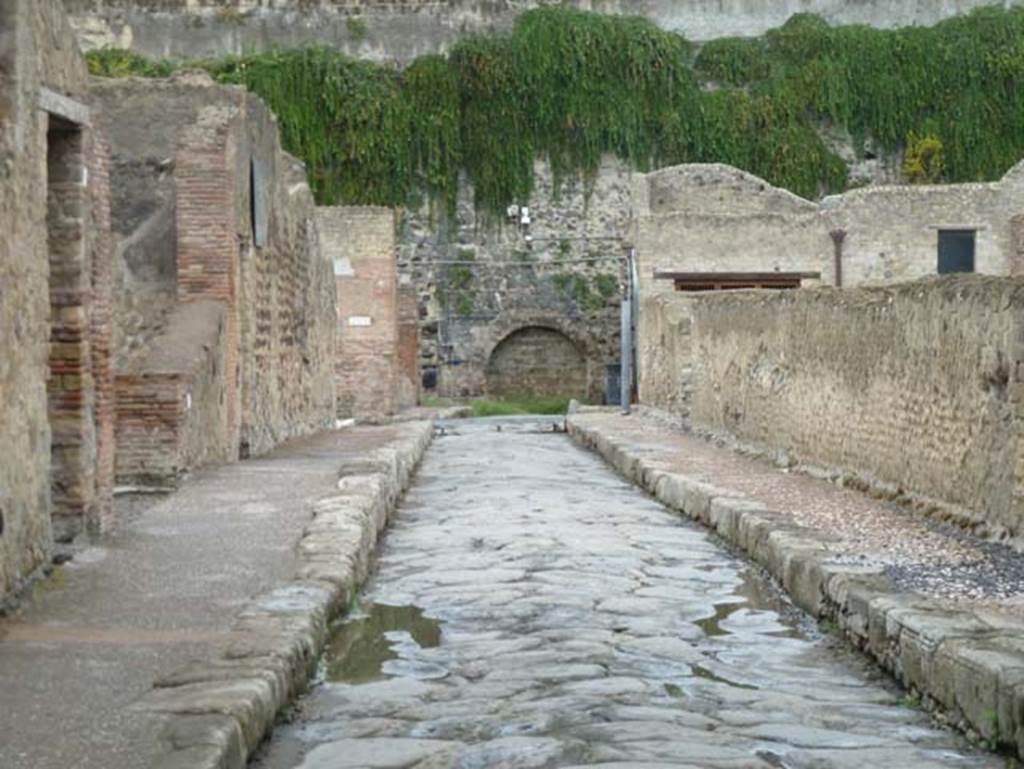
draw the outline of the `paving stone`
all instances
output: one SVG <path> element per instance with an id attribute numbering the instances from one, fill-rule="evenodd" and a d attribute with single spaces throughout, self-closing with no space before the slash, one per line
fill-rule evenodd
<path id="1" fill-rule="evenodd" d="M 758 568 L 726 549 L 713 534 L 618 479 L 597 458 L 574 447 L 565 437 L 506 431 L 468 422 L 435 443 L 401 504 L 359 604 L 397 606 L 410 602 L 441 629 L 436 645 L 409 642 L 415 632 L 390 628 L 367 647 L 391 654 L 365 683 L 327 680 L 308 694 L 294 724 L 280 726 L 253 769 L 403 765 L 424 769 L 581 766 L 748 769 L 849 767 L 859 754 L 871 758 L 864 766 L 977 767 L 996 769 L 999 759 L 969 748 L 956 734 L 934 728 L 925 714 L 899 706 L 903 696 L 866 661 L 826 641 Z M 677 493 L 711 496 L 706 518 L 725 521 L 774 568 L 785 568 L 822 607 L 833 598 L 820 587 L 830 583 L 845 605 L 871 608 L 873 595 L 858 591 L 879 573 L 860 564 L 826 564 L 826 548 L 785 525 L 754 498 L 732 497 L 700 477 L 671 478 L 651 453 L 630 457 L 624 445 L 613 458 L 654 488 L 675 482 Z M 878 615 L 883 625 L 901 612 L 921 638 L 929 638 L 919 602 L 894 602 Z M 816 568 L 796 567 L 783 556 L 795 546 Z M 444 679 L 416 680 L 422 670 L 448 670 Z M 1014 713 L 1016 689 L 1008 686 L 1006 712 Z"/>

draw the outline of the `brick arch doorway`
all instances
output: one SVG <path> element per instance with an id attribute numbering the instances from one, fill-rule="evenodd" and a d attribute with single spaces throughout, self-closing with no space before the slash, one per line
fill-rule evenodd
<path id="1" fill-rule="evenodd" d="M 588 369 L 585 355 L 571 338 L 559 330 L 541 325 L 526 325 L 515 330 L 503 337 L 490 354 L 485 370 L 487 393 L 493 397 L 566 397 L 585 398 L 588 390 Z"/>

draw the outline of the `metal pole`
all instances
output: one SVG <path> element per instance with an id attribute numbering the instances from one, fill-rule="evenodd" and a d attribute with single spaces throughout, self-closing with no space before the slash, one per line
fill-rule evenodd
<path id="1" fill-rule="evenodd" d="M 633 294 L 632 285 L 632 252 L 626 266 L 625 289 L 621 306 L 621 348 L 620 381 L 620 401 L 623 415 L 630 415 L 632 372 L 632 298 Z"/>

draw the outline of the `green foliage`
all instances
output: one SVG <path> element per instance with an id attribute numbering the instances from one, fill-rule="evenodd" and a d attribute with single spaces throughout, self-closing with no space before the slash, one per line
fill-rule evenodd
<path id="1" fill-rule="evenodd" d="M 462 317 L 467 317 L 473 314 L 475 307 L 472 294 L 470 293 L 463 293 L 458 296 L 456 304 L 456 313 Z"/>
<path id="2" fill-rule="evenodd" d="M 757 39 L 735 38 L 722 38 L 707 43 L 702 47 L 694 65 L 696 72 L 701 79 L 718 84 L 736 86 L 767 78 L 770 73 L 770 65 L 765 52 L 764 41 Z"/>
<path id="3" fill-rule="evenodd" d="M 176 65 L 165 60 L 154 61 L 123 49 L 109 48 L 104 48 L 88 52 L 85 57 L 90 74 L 102 77 L 128 77 L 132 76 L 154 78 L 169 77 L 176 70 Z"/>
<path id="4" fill-rule="evenodd" d="M 366 39 L 368 32 L 368 28 L 365 20 L 360 17 L 352 16 L 346 20 L 346 26 L 349 33 L 353 40 L 360 42 Z"/>
<path id="5" fill-rule="evenodd" d="M 474 400 L 471 404 L 473 417 L 502 416 L 530 414 L 551 415 L 563 414 L 567 411 L 570 398 L 566 397 L 546 398 L 525 396 L 498 400 Z"/>
<path id="6" fill-rule="evenodd" d="M 592 282 L 586 275 L 569 273 L 556 273 L 550 278 L 556 290 L 572 299 L 580 310 L 584 312 L 596 312 L 606 307 L 608 300 L 618 289 L 618 278 L 605 274 L 596 275 Z"/>
<path id="7" fill-rule="evenodd" d="M 907 140 L 906 152 L 903 165 L 903 173 L 908 182 L 912 184 L 930 184 L 938 182 L 941 178 L 944 167 L 944 147 L 942 141 L 936 137 L 930 136 L 919 137 L 912 132 Z"/>
<path id="8" fill-rule="evenodd" d="M 508 204 L 526 199 L 533 187 L 534 159 L 546 156 L 559 180 L 575 175 L 592 176 L 603 153 L 614 153 L 640 170 L 685 162 L 723 162 L 742 168 L 807 198 L 841 190 L 847 185 L 847 167 L 820 137 L 823 123 L 847 129 L 860 149 L 869 135 L 885 152 L 898 153 L 911 134 L 941 141 L 943 165 L 924 170 L 944 181 L 995 179 L 1024 154 L 1024 8 L 985 8 L 930 28 L 878 30 L 863 26 L 831 27 L 818 17 L 800 14 L 761 40 L 724 39 L 706 44 L 691 66 L 691 49 L 684 39 L 640 19 L 595 14 L 550 5 L 521 14 L 512 32 L 464 38 L 447 56 L 422 56 L 401 72 L 319 48 L 265 53 L 204 64 L 221 81 L 243 84 L 263 97 L 280 117 L 285 147 L 305 160 L 318 202 L 406 205 L 422 190 L 452 215 L 460 172 L 474 185 L 478 210 L 500 216 Z M 90 67 L 96 75 L 169 74 L 171 64 L 144 62 L 122 51 L 90 53 Z"/>
<path id="9" fill-rule="evenodd" d="M 619 280 L 618 276 L 606 273 L 595 275 L 594 282 L 595 288 L 598 294 L 606 301 L 619 292 Z"/>

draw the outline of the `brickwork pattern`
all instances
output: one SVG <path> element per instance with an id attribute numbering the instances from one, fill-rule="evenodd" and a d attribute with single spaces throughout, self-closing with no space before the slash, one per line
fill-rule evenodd
<path id="1" fill-rule="evenodd" d="M 131 370 L 118 372 L 116 384 L 117 476 L 121 484 L 147 488 L 173 488 L 183 474 L 200 465 L 230 461 L 237 450 L 224 426 L 227 422 L 227 335 L 226 308 L 223 302 L 197 299 L 177 307 L 146 357 L 136 360 Z"/>
<path id="2" fill-rule="evenodd" d="M 234 170 L 236 145 L 233 131 L 238 111 L 232 107 L 215 106 L 204 108 L 195 124 L 189 128 L 180 145 L 176 159 L 177 206 L 176 223 L 178 240 L 177 267 L 179 301 L 214 300 L 224 302 L 226 310 L 226 347 L 225 396 L 227 400 L 223 425 L 209 425 L 209 429 L 222 429 L 228 445 L 237 446 L 240 432 L 241 410 L 238 379 L 240 334 L 238 317 L 239 247 L 237 232 Z"/>
<path id="3" fill-rule="evenodd" d="M 0 605 L 32 575 L 49 565 L 53 542 L 52 513 L 58 513 L 62 537 L 76 534 L 87 521 L 102 521 L 109 486 L 104 475 L 110 447 L 104 443 L 103 374 L 104 289 L 98 272 L 106 268 L 102 238 L 92 238 L 92 220 L 102 220 L 106 200 L 102 182 L 102 143 L 86 123 L 87 70 L 58 0 L 13 0 L 0 4 L 0 277 Z M 79 125 L 60 124 L 67 134 L 77 134 L 65 163 L 48 149 L 48 130 L 58 122 L 39 107 L 45 91 L 55 94 L 67 105 L 73 105 Z M 82 174 L 86 164 L 101 177 L 85 191 Z M 48 185 L 48 164 L 54 169 L 53 186 Z M 55 429 L 51 432 L 51 399 Z M 51 352 L 56 365 L 51 377 Z"/>
<path id="4" fill-rule="evenodd" d="M 419 338 L 419 315 L 418 292 L 415 286 L 407 285 L 399 287 L 398 300 L 398 359 L 399 375 L 397 399 L 398 408 L 409 408 L 418 404 L 421 382 Z"/>
<path id="5" fill-rule="evenodd" d="M 95 497 L 94 508 L 88 522 L 92 528 L 102 531 L 112 528 L 116 522 L 113 505 L 113 492 L 115 469 L 115 390 L 113 348 L 113 297 L 114 275 L 110 207 L 110 150 L 105 131 L 97 124 L 90 133 L 90 155 L 88 161 L 88 196 L 93 201 L 90 226 L 92 252 L 91 267 L 90 348 L 94 389 L 95 455 Z"/>
<path id="6" fill-rule="evenodd" d="M 337 412 L 339 417 L 372 418 L 394 413 L 398 405 L 399 359 L 398 289 L 395 234 L 396 223 L 394 209 L 375 207 L 330 207 L 317 210 L 325 251 L 335 264 L 338 317 L 336 362 Z"/>

